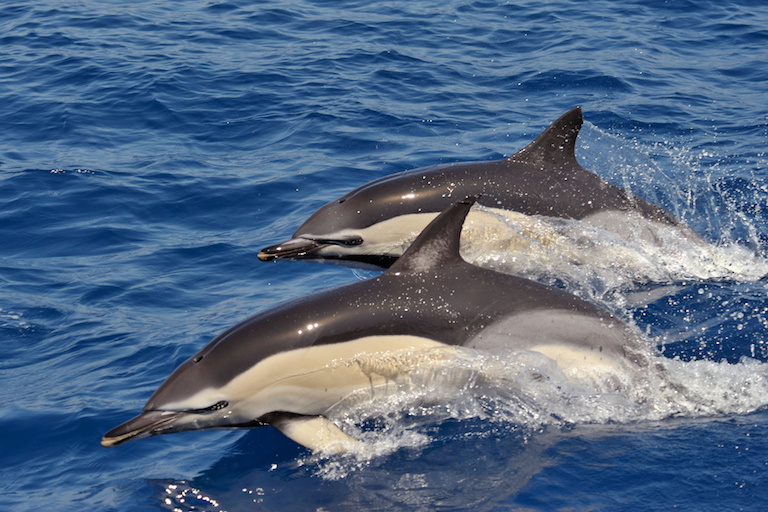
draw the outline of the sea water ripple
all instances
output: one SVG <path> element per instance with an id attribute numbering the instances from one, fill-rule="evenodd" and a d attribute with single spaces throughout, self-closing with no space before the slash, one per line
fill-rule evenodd
<path id="1" fill-rule="evenodd" d="M 764 488 L 768 447 L 765 395 L 768 313 L 762 265 L 768 254 L 766 72 L 768 9 L 753 2 L 549 2 L 422 1 L 368 2 L 202 0 L 117 2 L 86 0 L 74 3 L 9 1 L 0 5 L 0 119 L 4 128 L 0 143 L 0 413 L 2 504 L 10 510 L 356 510 L 661 509 L 758 510 L 768 497 Z M 555 283 L 611 308 L 639 325 L 677 386 L 649 395 L 658 410 L 637 408 L 618 397 L 576 393 L 508 396 L 493 386 L 420 408 L 405 408 L 390 415 L 363 407 L 347 424 L 369 440 L 372 455 L 349 459 L 315 457 L 269 429 L 165 436 L 106 451 L 97 444 L 103 432 L 140 410 L 152 391 L 179 364 L 225 328 L 276 303 L 359 278 L 346 268 L 305 264 L 264 265 L 256 260 L 259 248 L 285 238 L 317 207 L 370 180 L 402 170 L 440 163 L 501 158 L 520 149 L 561 113 L 581 104 L 586 118 L 576 153 L 582 166 L 671 211 L 721 250 L 722 257 L 679 279 L 694 263 L 672 253 L 646 253 L 644 273 L 661 276 L 665 286 L 634 283 L 635 270 L 579 271 Z M 466 362 L 489 378 L 511 378 L 516 354 L 494 366 L 482 356 Z"/>

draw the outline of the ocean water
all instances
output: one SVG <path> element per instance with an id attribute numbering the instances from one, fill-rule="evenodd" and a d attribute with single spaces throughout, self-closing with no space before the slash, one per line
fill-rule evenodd
<path id="1" fill-rule="evenodd" d="M 83 1 L 63 3 L 46 1 L 0 3 L 0 412 L 0 504 L 4 510 L 311 510 L 315 511 L 372 510 L 763 510 L 768 496 L 768 280 L 768 66 L 768 6 L 760 2 L 663 1 L 641 2 L 331 1 Z M 671 232 L 662 250 L 604 242 L 586 249 L 598 255 L 608 247 L 622 253 L 616 264 L 562 265 L 560 255 L 544 252 L 523 270 L 597 302 L 637 324 L 666 372 L 664 381 L 626 397 L 521 381 L 526 369 L 547 367 L 518 354 L 464 355 L 453 368 L 482 378 L 484 385 L 453 395 L 433 387 L 352 409 L 336 421 L 365 441 L 361 452 L 345 456 L 314 455 L 270 428 L 187 433 L 146 439 L 108 450 L 98 444 L 103 433 L 134 415 L 172 370 L 224 329 L 279 302 L 375 274 L 335 266 L 293 262 L 266 264 L 257 260 L 258 249 L 285 239 L 318 207 L 365 182 L 400 170 L 453 161 L 497 159 L 521 149 L 559 115 L 579 104 L 586 115 L 576 154 L 584 167 L 673 212 L 712 244 L 707 254 L 695 252 Z M 506 255 L 495 253 L 479 263 L 504 266 Z M 489 254 L 479 239 L 471 243 L 477 259 Z"/>

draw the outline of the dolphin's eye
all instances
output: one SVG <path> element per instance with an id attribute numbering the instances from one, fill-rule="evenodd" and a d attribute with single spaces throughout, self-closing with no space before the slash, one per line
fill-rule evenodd
<path id="1" fill-rule="evenodd" d="M 196 410 L 195 412 L 211 412 L 215 411 L 220 410 L 227 407 L 229 405 L 227 401 L 220 401 L 215 404 L 209 407 L 201 409 Z"/>
<path id="2" fill-rule="evenodd" d="M 322 244 L 329 244 L 343 246 L 355 246 L 363 244 L 363 239 L 358 236 L 347 236 L 349 237 L 344 237 L 329 239 L 314 239 L 315 242 Z"/>
<path id="3" fill-rule="evenodd" d="M 203 355 L 198 355 L 194 357 L 192 361 L 193 361 L 194 365 L 195 364 L 199 363 L 203 358 Z"/>
<path id="4" fill-rule="evenodd" d="M 225 408 L 229 405 L 227 401 L 220 401 L 208 408 L 208 410 L 214 411 L 219 410 Z"/>
<path id="5" fill-rule="evenodd" d="M 363 239 L 360 237 L 352 237 L 343 240 L 339 240 L 340 243 L 346 246 L 353 246 L 360 245 L 363 243 Z"/>

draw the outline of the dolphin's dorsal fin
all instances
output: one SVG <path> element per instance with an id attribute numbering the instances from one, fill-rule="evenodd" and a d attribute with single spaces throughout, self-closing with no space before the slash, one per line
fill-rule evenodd
<path id="1" fill-rule="evenodd" d="M 575 156 L 575 145 L 577 136 L 583 124 L 583 118 L 581 108 L 577 106 L 564 114 L 540 134 L 536 139 L 523 149 L 508 158 L 512 162 L 524 163 L 543 167 L 543 164 L 554 165 L 561 167 L 577 164 Z"/>
<path id="2" fill-rule="evenodd" d="M 425 271 L 432 270 L 457 261 L 463 261 L 459 252 L 460 237 L 464 221 L 470 209 L 478 198 L 473 196 L 456 202 L 441 213 L 427 225 L 407 250 L 389 269 L 386 273 Z"/>

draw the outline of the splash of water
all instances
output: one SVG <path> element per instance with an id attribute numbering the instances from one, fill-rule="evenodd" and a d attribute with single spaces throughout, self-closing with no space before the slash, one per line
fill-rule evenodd
<path id="1" fill-rule="evenodd" d="M 499 271 L 545 282 L 554 278 L 575 288 L 595 289 L 599 292 L 616 289 L 629 290 L 646 283 L 671 283 L 706 280 L 756 281 L 768 274 L 768 261 L 746 247 L 734 243 L 710 244 L 689 230 L 654 223 L 628 213 L 623 220 L 625 231 L 619 234 L 589 222 L 566 219 L 552 219 L 512 213 L 503 216 L 494 211 L 486 210 L 482 223 L 469 221 L 462 235 L 462 255 L 469 262 Z"/>
<path id="2" fill-rule="evenodd" d="M 566 428 L 570 425 L 630 423 L 678 418 L 705 418 L 754 412 L 768 407 L 768 364 L 746 358 L 736 365 L 709 361 L 683 361 L 653 356 L 652 364 L 642 370 L 644 374 L 640 382 L 622 371 L 616 375 L 602 375 L 604 386 L 597 382 L 574 381 L 565 377 L 551 360 L 534 352 L 514 351 L 492 353 L 459 350 L 451 364 L 434 367 L 424 366 L 396 381 L 390 394 L 373 401 L 366 400 L 363 392 L 338 405 L 335 411 L 336 420 L 344 430 L 363 442 L 347 455 L 327 456 L 319 452 L 303 459 L 299 463 L 314 466 L 316 475 L 331 480 L 342 478 L 365 467 L 369 461 L 401 449 L 420 449 L 440 439 L 436 426 L 447 421 L 470 422 L 477 419 L 483 428 L 463 434 L 485 436 L 499 428 L 517 429 L 529 436 L 548 428 Z M 631 384 L 618 391 L 610 391 L 617 379 Z"/>

